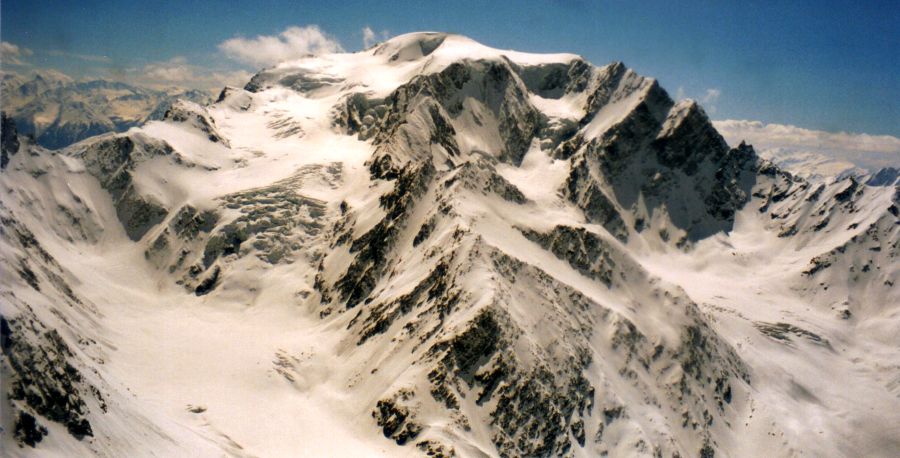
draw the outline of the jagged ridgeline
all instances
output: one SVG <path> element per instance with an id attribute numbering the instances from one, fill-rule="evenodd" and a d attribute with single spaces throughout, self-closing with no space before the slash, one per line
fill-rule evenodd
<path id="1" fill-rule="evenodd" d="M 405 367 L 396 380 L 413 379 L 389 388 L 373 414 L 385 435 L 402 445 L 410 441 L 438 454 L 457 448 L 471 452 L 479 446 L 441 439 L 480 430 L 501 456 L 561 456 L 580 449 L 598 453 L 617 443 L 645 454 L 678 451 L 679 436 L 693 436 L 710 451 L 715 417 L 728 418 L 733 392 L 745 392 L 751 377 L 730 347 L 714 335 L 691 300 L 653 279 L 616 243 L 665 223 L 682 244 L 733 224 L 734 212 L 747 201 L 757 162 L 751 149 L 730 150 L 695 103 L 676 105 L 657 84 L 616 63 L 598 70 L 581 60 L 526 65 L 503 59 L 461 59 L 436 72 L 417 76 L 383 98 L 373 99 L 359 93 L 347 96 L 337 115 L 337 125 L 373 143 L 375 151 L 367 163 L 373 179 L 392 183 L 379 202 L 385 217 L 355 237 L 357 212 L 350 208 L 340 222 L 334 253 L 322 260 L 317 282 L 326 315 L 336 311 L 353 315 L 348 328 L 360 335 L 358 345 L 390 339 L 382 357 L 406 353 L 409 363 L 424 368 L 414 377 Z M 570 173 L 553 191 L 583 213 L 557 226 L 533 228 L 522 222 L 537 204 L 496 171 L 498 167 L 520 167 L 527 154 L 542 154 L 570 161 Z M 398 60 L 437 49 L 444 37 L 436 36 L 433 43 L 389 43 L 374 51 Z M 519 259 L 528 250 L 547 250 L 538 257 L 568 264 L 589 294 L 572 287 L 567 273 Z M 535 106 L 535 96 L 554 101 L 566 100 L 582 110 L 581 116 L 553 119 Z M 672 422 L 645 430 L 640 421 L 630 420 L 630 411 L 654 405 L 671 414 Z M 468 203 L 484 199 L 520 217 L 480 219 Z M 612 123 L 603 111 L 622 110 L 620 124 L 597 137 L 600 122 Z M 673 207 L 675 216 L 663 223 L 649 220 L 653 207 Z M 645 222 L 637 225 L 636 196 L 643 197 Z M 427 425 L 451 418 L 444 431 L 429 431 Z M 648 396 L 635 406 L 632 393 L 667 393 Z M 250 86 L 258 89 L 268 75 L 261 73 Z M 664 330 L 656 320 L 666 315 Z M 589 231 L 581 223 L 597 223 Z M 614 387 L 627 386 L 625 396 Z M 640 310 L 621 307 L 629 302 Z"/>
<path id="2" fill-rule="evenodd" d="M 824 419 L 831 440 L 796 425 L 825 408 L 815 395 L 793 396 L 825 373 L 809 369 L 788 378 L 786 366 L 805 358 L 841 367 L 848 323 L 872 326 L 871 345 L 889 344 L 896 325 L 881 320 L 897 309 L 898 192 L 849 179 L 813 185 L 758 158 L 750 145 L 728 146 L 695 101 L 675 101 L 655 82 L 618 63 L 598 67 L 570 54 L 538 55 L 496 50 L 455 35 L 423 33 L 398 37 L 359 53 L 311 57 L 258 72 L 243 89 L 228 87 L 207 107 L 183 100 L 169 105 L 163 119 L 125 133 L 90 138 L 56 153 L 44 150 L 3 123 L 3 265 L 3 333 L 5 410 L 4 443 L 110 455 L 137 450 L 124 445 L 123 423 L 164 442 L 166 451 L 211 450 L 238 455 L 266 454 L 214 404 L 186 409 L 202 426 L 145 409 L 133 396 L 115 349 L 125 330 L 107 328 L 131 309 L 116 304 L 94 275 L 122 278 L 110 267 L 75 268 L 114 250 L 116 261 L 142 274 L 133 287 L 115 289 L 138 303 L 164 302 L 237 320 L 264 320 L 262 311 L 292 304 L 287 315 L 309 321 L 285 335 L 329 341 L 329 348 L 301 357 L 286 351 L 294 342 L 242 341 L 275 365 L 251 386 L 288 395 L 278 408 L 308 408 L 317 395 L 355 439 L 392 456 L 789 456 L 804 452 L 843 456 L 859 443 L 891 444 L 889 428 L 857 436 Z M 757 281 L 751 273 L 766 263 L 784 267 Z M 883 389 L 881 378 L 862 378 L 867 390 Z M 822 309 L 804 319 L 794 312 L 820 304 Z M 241 367 L 241 374 L 257 374 L 259 362 Z M 194 439 L 173 432 L 180 427 L 196 433 Z M 274 323 L 252 321 L 262 331 Z M 208 358 L 230 358 L 227 349 Z"/>

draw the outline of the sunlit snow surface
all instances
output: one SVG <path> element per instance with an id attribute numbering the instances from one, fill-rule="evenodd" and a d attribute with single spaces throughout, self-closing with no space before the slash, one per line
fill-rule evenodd
<path id="1" fill-rule="evenodd" d="M 5 209 L 29 229 L 72 278 L 73 288 L 97 310 L 93 313 L 54 304 L 7 272 L 1 278 L 3 317 L 19 314 L 10 296 L 32 303 L 37 317 L 60 330 L 73 347 L 79 335 L 97 341 L 77 356 L 92 359 L 104 383 L 108 414 L 88 404 L 95 437 L 77 441 L 56 423 L 44 421 L 51 433 L 35 448 L 20 448 L 12 439 L 11 419 L 4 418 L 1 449 L 6 456 L 420 456 L 422 450 L 385 439 L 372 417 L 372 407 L 396 381 L 386 374 L 406 374 L 409 357 L 383 357 L 386 341 L 360 345 L 347 331 L 353 312 L 326 321 L 320 318 L 319 297 L 311 293 L 318 265 L 305 257 L 318 248 L 330 263 L 343 263 L 347 248 L 330 246 L 326 234 L 297 249 L 296 262 L 269 264 L 249 255 L 233 261 L 227 282 L 211 295 L 197 296 L 176 283 L 172 275 L 148 262 L 145 253 L 155 231 L 137 243 L 127 238 L 106 193 L 76 157 L 94 138 L 60 152 L 20 151 L 2 173 L 0 191 Z M 627 302 L 641 292 L 619 293 L 581 275 L 567 263 L 522 236 L 521 226 L 546 231 L 560 224 L 581 226 L 617 247 L 627 250 L 642 268 L 696 301 L 711 326 L 753 370 L 750 396 L 734 400 L 733 443 L 716 444 L 724 456 L 892 456 L 900 450 L 900 368 L 896 295 L 876 297 L 836 285 L 826 291 L 810 291 L 799 286 L 811 259 L 844 244 L 877 221 L 891 204 L 893 188 L 869 189 L 858 210 L 818 234 L 779 238 L 755 200 L 736 214 L 734 230 L 704 238 L 687 252 L 653 239 L 633 236 L 624 244 L 599 225 L 586 223 L 580 211 L 560 193 L 570 172 L 570 161 L 552 157 L 535 139 L 519 164 L 497 163 L 496 172 L 520 190 L 528 202 L 517 206 L 495 196 L 470 193 L 456 206 L 460 218 L 489 245 L 548 272 L 555 280 L 623 315 L 663 328 L 669 312 Z M 359 53 L 330 55 L 283 63 L 268 71 L 270 85 L 253 94 L 233 88 L 230 96 L 206 109 L 225 141 L 211 142 L 206 133 L 184 123 L 157 120 L 128 132 L 166 141 L 191 167 L 159 157 L 139 163 L 133 173 L 135 188 L 173 211 L 187 204 L 209 209 L 226 196 L 293 178 L 309 167 L 341 163 L 339 178 L 316 172 L 296 182 L 296 193 L 325 203 L 324 229 L 330 231 L 342 202 L 359 211 L 353 236 L 361 235 L 385 216 L 377 201 L 388 185 L 372 178 L 367 162 L 374 154 L 373 142 L 342 133 L 334 124 L 334 110 L 347 94 L 358 92 L 381 99 L 418 75 L 437 72 L 462 59 L 508 60 L 522 66 L 572 62 L 577 55 L 538 55 L 491 49 L 463 37 L 410 34 Z M 603 107 L 579 130 L 587 139 L 600 137 L 637 107 L 653 82 L 629 71 L 620 83 L 634 88 Z M 551 99 L 528 93 L 527 100 L 550 120 L 581 120 L 586 97 L 581 93 Z M 796 337 L 789 346 L 758 331 L 756 323 L 792 323 L 828 339 L 827 347 Z M 455 449 L 462 456 L 497 455 L 490 445 L 489 419 L 483 419 Z M 95 224 L 93 237 L 79 237 L 59 214 L 58 205 L 92 210 L 81 215 Z M 464 154 L 495 148 L 497 140 L 477 134 L 484 125 L 455 132 Z M 300 71 L 323 84 L 301 92 L 275 83 L 277 79 Z M 408 278 L 411 286 L 428 272 L 429 266 L 410 264 L 382 294 L 389 295 Z M 509 304 L 510 313 L 524 321 L 533 317 L 536 339 L 541 339 L 538 313 L 523 302 Z M 0 248 L 9 268 L 21 257 L 6 231 Z M 492 283 L 475 272 L 464 280 L 487 297 Z M 661 413 L 636 411 L 632 420 L 648 431 Z M 625 405 L 640 405 L 645 394 L 623 388 L 619 395 Z M 849 295 L 859 312 L 849 321 L 837 316 Z M 882 275 L 897 280 L 897 260 L 879 266 Z M 410 215 L 410 225 L 422 225 L 424 209 Z M 623 444 L 610 455 L 638 453 Z M 574 456 L 592 456 L 592 451 L 575 447 Z"/>

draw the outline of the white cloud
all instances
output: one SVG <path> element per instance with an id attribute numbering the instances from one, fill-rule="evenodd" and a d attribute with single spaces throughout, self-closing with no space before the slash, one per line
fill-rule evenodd
<path id="1" fill-rule="evenodd" d="M 16 45 L 6 41 L 2 41 L 0 44 L 0 63 L 23 66 L 28 64 L 20 59 L 32 55 L 32 51 L 26 48 L 21 48 Z"/>
<path id="2" fill-rule="evenodd" d="M 377 38 L 375 33 L 369 26 L 365 26 L 362 30 L 363 40 L 363 48 L 367 49 L 377 42 Z"/>
<path id="3" fill-rule="evenodd" d="M 165 61 L 151 62 L 141 66 L 122 69 L 113 67 L 95 69 L 93 73 L 98 77 L 105 78 L 157 89 L 176 87 L 187 89 L 216 90 L 226 85 L 242 87 L 249 80 L 252 75 L 244 70 L 210 68 L 191 64 L 184 56 L 177 56 Z"/>
<path id="4" fill-rule="evenodd" d="M 376 33 L 370 26 L 366 26 L 361 29 L 363 44 L 363 49 L 367 49 L 379 43 L 387 40 L 390 35 L 388 30 L 384 30 Z"/>
<path id="5" fill-rule="evenodd" d="M 887 166 L 897 166 L 900 162 L 900 138 L 888 135 L 873 135 L 861 133 L 830 132 L 807 129 L 791 125 L 767 124 L 758 121 L 738 120 L 713 121 L 716 128 L 730 144 L 735 145 L 744 140 L 760 151 L 771 150 L 818 153 L 833 159 L 850 161 L 860 167 L 871 170 Z"/>
<path id="6" fill-rule="evenodd" d="M 314 25 L 302 27 L 293 26 L 286 29 L 276 36 L 269 36 L 261 35 L 254 38 L 232 38 L 221 43 L 218 47 L 229 57 L 244 63 L 256 66 L 269 66 L 284 61 L 311 55 L 344 51 L 336 39 L 326 34 Z"/>
<path id="7" fill-rule="evenodd" d="M 701 104 L 707 113 L 712 114 L 717 113 L 717 108 L 716 104 L 722 93 L 720 89 L 714 88 L 709 88 L 705 90 L 704 94 L 695 100 Z M 689 97 L 683 86 L 679 86 L 676 91 L 674 98 L 676 102 L 688 99 Z"/>
<path id="8" fill-rule="evenodd" d="M 124 67 L 106 56 L 86 54 L 77 54 L 59 50 L 40 51 L 40 55 L 47 55 L 77 59 L 96 65 L 77 67 L 75 75 L 77 80 L 104 79 L 157 89 L 168 89 L 172 88 L 210 90 L 217 90 L 227 85 L 242 87 L 253 76 L 250 72 L 236 67 L 231 62 L 227 65 L 215 64 L 208 66 L 202 66 L 191 63 L 186 57 L 178 56 L 162 61 L 157 61 Z M 27 66 L 30 74 L 39 73 L 46 78 L 70 82 L 75 80 L 69 76 L 52 68 L 44 67 L 37 68 L 22 60 L 22 56 L 30 56 L 35 54 L 30 50 L 2 40 L 0 47 L 3 65 Z M 8 69 L 4 68 L 4 73 L 9 73 Z"/>
<path id="9" fill-rule="evenodd" d="M 366 26 L 361 30 L 363 39 L 363 49 L 367 49 L 374 45 L 387 40 L 389 36 L 389 30 L 383 30 L 377 33 L 370 27 Z"/>
<path id="10" fill-rule="evenodd" d="M 48 55 L 62 57 L 66 57 L 73 58 L 90 62 L 107 63 L 111 63 L 112 61 L 109 57 L 100 55 L 83 54 L 73 53 L 57 50 L 52 50 L 47 52 Z"/>
<path id="11" fill-rule="evenodd" d="M 166 82 L 180 82 L 193 79 L 194 75 L 193 69 L 187 64 L 187 59 L 181 56 L 177 56 L 167 61 L 157 62 L 151 63 L 144 66 L 141 73 L 150 79 Z"/>
<path id="12" fill-rule="evenodd" d="M 713 114 L 717 113 L 717 107 L 716 103 L 721 95 L 721 90 L 716 88 L 708 88 L 705 92 L 705 94 L 700 98 L 700 102 L 708 113 Z"/>
<path id="13" fill-rule="evenodd" d="M 704 95 L 701 99 L 701 103 L 714 103 L 718 100 L 721 95 L 721 90 L 714 88 L 710 88 L 706 90 Z"/>

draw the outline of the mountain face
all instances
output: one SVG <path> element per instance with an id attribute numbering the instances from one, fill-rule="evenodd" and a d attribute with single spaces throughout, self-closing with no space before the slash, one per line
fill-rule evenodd
<path id="1" fill-rule="evenodd" d="M 7 455 L 98 455 L 369 456 L 889 456 L 900 447 L 900 367 L 896 362 L 900 269 L 900 188 L 847 177 L 808 181 L 759 158 L 750 145 L 729 146 L 694 101 L 674 102 L 660 85 L 617 62 L 600 68 L 570 54 L 538 55 L 492 49 L 455 34 L 417 33 L 398 37 L 363 52 L 305 58 L 259 72 L 243 89 L 229 87 L 210 105 L 176 101 L 156 120 L 124 133 L 93 138 L 54 152 L 3 130 L 2 216 L 2 294 L 3 446 Z"/>
<path id="2" fill-rule="evenodd" d="M 14 119 L 21 134 L 34 136 L 38 144 L 49 149 L 61 148 L 86 138 L 109 132 L 121 132 L 150 120 L 161 119 L 174 100 L 185 99 L 200 103 L 209 103 L 209 94 L 195 90 L 182 90 L 162 91 L 106 80 L 76 81 L 61 73 L 49 71 L 38 71 L 28 78 L 9 73 L 4 74 L 2 82 L 3 110 Z"/>
<path id="3" fill-rule="evenodd" d="M 900 184 L 900 169 L 892 167 L 885 167 L 870 176 L 866 182 L 867 185 L 872 186 L 890 186 Z"/>

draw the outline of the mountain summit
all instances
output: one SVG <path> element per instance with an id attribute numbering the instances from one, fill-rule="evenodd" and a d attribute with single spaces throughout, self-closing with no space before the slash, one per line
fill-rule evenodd
<path id="1" fill-rule="evenodd" d="M 0 280 L 4 387 L 2 444 L 11 455 L 49 454 L 80 455 L 389 456 L 887 456 L 898 447 L 900 367 L 896 364 L 900 238 L 900 188 L 866 185 L 852 177 L 808 183 L 757 157 L 751 145 L 727 145 L 696 101 L 674 101 L 658 83 L 616 62 L 599 68 L 573 54 L 531 54 L 493 49 L 456 34 L 416 33 L 397 37 L 357 53 L 323 55 L 285 62 L 256 74 L 243 88 L 226 87 L 212 105 L 173 102 L 160 119 L 122 133 L 93 137 L 59 151 L 46 151 L 26 137 L 2 141 L 8 163 L 0 174 L 3 276 Z"/>

